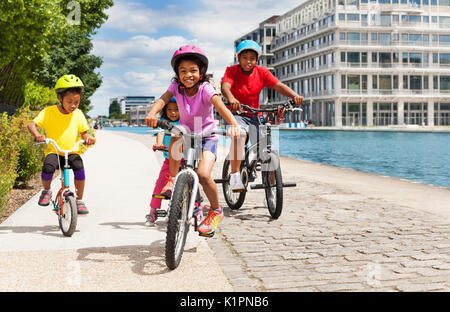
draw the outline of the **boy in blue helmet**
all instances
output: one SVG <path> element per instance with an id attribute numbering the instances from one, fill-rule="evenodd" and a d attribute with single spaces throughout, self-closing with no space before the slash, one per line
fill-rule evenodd
<path id="1" fill-rule="evenodd" d="M 258 124 L 257 120 L 249 113 L 245 113 L 238 115 L 237 112 L 241 112 L 241 103 L 259 109 L 260 107 L 259 98 L 261 90 L 265 87 L 271 88 L 284 96 L 289 97 L 294 101 L 296 105 L 301 105 L 303 101 L 303 97 L 299 95 L 286 85 L 278 80 L 267 68 L 257 65 L 257 63 L 261 55 L 261 48 L 257 42 L 250 40 L 244 40 L 236 47 L 236 53 L 238 60 L 238 64 L 227 68 L 221 83 L 221 87 L 222 93 L 228 101 L 231 110 L 240 126 L 250 131 L 250 140 L 257 138 Z M 243 191 L 245 188 L 241 180 L 239 170 L 244 149 L 245 139 L 233 139 L 231 150 L 235 152 L 231 160 L 230 188 L 234 191 Z"/>

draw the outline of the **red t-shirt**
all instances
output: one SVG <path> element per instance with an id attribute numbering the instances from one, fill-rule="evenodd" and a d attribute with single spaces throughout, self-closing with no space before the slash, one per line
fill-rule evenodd
<path id="1" fill-rule="evenodd" d="M 259 96 L 262 89 L 265 87 L 273 88 L 279 81 L 267 68 L 257 65 L 255 67 L 252 73 L 248 76 L 243 73 L 239 64 L 227 68 L 221 83 L 226 82 L 231 83 L 231 92 L 236 99 L 241 103 L 256 108 L 260 108 Z"/>

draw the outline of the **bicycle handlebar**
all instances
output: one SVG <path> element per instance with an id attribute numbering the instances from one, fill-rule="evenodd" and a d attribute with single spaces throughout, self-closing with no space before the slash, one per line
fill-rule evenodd
<path id="1" fill-rule="evenodd" d="M 46 144 L 50 144 L 50 143 L 60 152 L 66 154 L 68 154 L 76 150 L 81 143 L 85 143 L 85 140 L 81 140 L 75 143 L 74 147 L 72 149 L 68 150 L 64 150 L 60 148 L 56 141 L 50 138 L 46 138 L 45 141 L 46 142 L 40 142 L 33 145 Z"/>
<path id="2" fill-rule="evenodd" d="M 284 103 L 277 105 L 277 107 L 271 108 L 269 108 L 257 109 L 244 104 L 241 104 L 241 107 L 247 110 L 251 113 L 266 112 L 271 112 L 275 113 L 278 112 L 279 105 L 287 109 L 285 110 L 297 111 L 295 110 L 303 111 L 302 109 L 298 107 L 294 107 L 294 103 L 295 104 L 293 100 L 289 100 Z"/>
<path id="3" fill-rule="evenodd" d="M 195 137 L 202 138 L 207 138 L 211 136 L 216 134 L 219 135 L 225 135 L 227 134 L 226 130 L 222 129 L 217 129 L 201 134 L 196 134 L 188 133 L 185 131 L 176 126 L 170 122 L 169 121 L 161 119 L 157 121 L 157 126 L 162 129 L 168 130 L 169 132 L 173 132 L 174 129 L 178 134 L 179 134 L 183 136 Z"/>

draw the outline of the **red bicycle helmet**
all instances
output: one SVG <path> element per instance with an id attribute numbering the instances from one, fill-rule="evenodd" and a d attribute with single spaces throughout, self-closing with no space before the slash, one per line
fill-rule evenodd
<path id="1" fill-rule="evenodd" d="M 200 61 L 204 64 L 206 73 L 208 66 L 208 59 L 203 51 L 199 48 L 195 46 L 191 45 L 185 45 L 176 50 L 171 60 L 171 65 L 175 72 L 176 72 L 175 65 L 177 61 L 180 57 L 185 56 L 192 55 L 198 57 Z"/>

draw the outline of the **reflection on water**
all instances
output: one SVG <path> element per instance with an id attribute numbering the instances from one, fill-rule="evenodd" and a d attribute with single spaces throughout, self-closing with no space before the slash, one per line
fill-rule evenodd
<path id="1" fill-rule="evenodd" d="M 377 132 L 365 131 L 286 131 L 280 130 L 280 154 L 297 158 L 374 173 L 402 178 L 433 185 L 450 187 L 450 134 L 444 133 Z"/>

